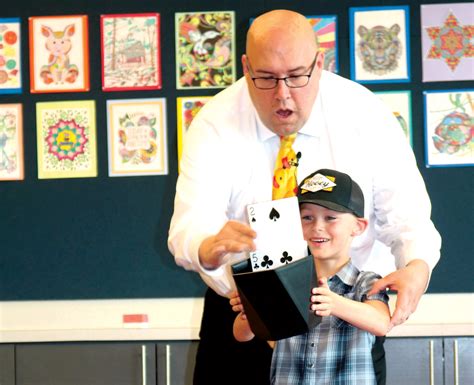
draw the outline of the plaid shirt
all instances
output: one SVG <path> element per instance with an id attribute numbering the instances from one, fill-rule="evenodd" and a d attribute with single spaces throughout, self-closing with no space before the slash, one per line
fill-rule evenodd
<path id="1" fill-rule="evenodd" d="M 375 339 L 374 335 L 357 328 L 334 316 L 322 317 L 322 322 L 305 334 L 291 337 L 277 342 L 273 354 L 271 372 L 271 384 L 278 385 L 375 385 L 376 382 L 371 352 Z M 380 276 L 371 272 L 360 272 L 350 261 L 334 276 L 328 279 L 328 285 L 332 291 L 347 298 L 361 302 L 367 298 L 366 294 Z M 388 296 L 384 291 L 370 297 L 371 300 L 378 300 L 388 303 Z"/>

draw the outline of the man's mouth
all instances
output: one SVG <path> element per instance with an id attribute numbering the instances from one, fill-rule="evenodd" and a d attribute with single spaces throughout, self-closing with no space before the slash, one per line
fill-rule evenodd
<path id="1" fill-rule="evenodd" d="M 293 112 L 293 111 L 286 109 L 280 109 L 276 111 L 276 113 L 279 117 L 286 118 L 290 116 Z"/>

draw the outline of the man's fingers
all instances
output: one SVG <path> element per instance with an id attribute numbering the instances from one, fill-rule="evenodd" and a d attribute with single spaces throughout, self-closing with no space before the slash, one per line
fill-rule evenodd
<path id="1" fill-rule="evenodd" d="M 412 313 L 406 310 L 407 309 L 396 308 L 391 318 L 391 327 L 397 326 L 402 324 L 408 319 L 411 314 Z"/>

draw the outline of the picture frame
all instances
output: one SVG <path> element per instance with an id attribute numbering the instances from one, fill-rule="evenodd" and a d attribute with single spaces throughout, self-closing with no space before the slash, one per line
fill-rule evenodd
<path id="1" fill-rule="evenodd" d="M 78 101 L 36 102 L 37 136 L 38 178 L 43 179 L 97 177 L 96 119 L 95 100 L 82 100 Z"/>
<path id="2" fill-rule="evenodd" d="M 108 149 L 109 169 L 109 177 L 164 175 L 168 174 L 167 135 L 166 128 L 166 98 L 150 98 L 146 99 L 133 99 L 107 100 Z"/>
<path id="3" fill-rule="evenodd" d="M 35 16 L 29 18 L 30 78 L 30 93 L 36 93 L 85 92 L 90 90 L 89 69 L 88 15 L 69 15 L 67 16 Z"/>
<path id="4" fill-rule="evenodd" d="M 374 92 L 390 109 L 393 113 L 397 119 L 404 134 L 410 144 L 411 147 L 413 147 L 413 133 L 412 124 L 411 91 L 407 90 L 400 91 L 384 91 Z"/>
<path id="5" fill-rule="evenodd" d="M 410 82 L 410 55 L 409 6 L 382 6 L 380 7 L 349 7 L 350 38 L 351 79 L 360 83 L 379 83 Z"/>
<path id="6" fill-rule="evenodd" d="M 231 11 L 208 11 L 204 12 L 181 12 L 175 13 L 176 75 L 176 89 L 225 88 L 236 81 L 235 39 L 235 13 Z"/>
<path id="7" fill-rule="evenodd" d="M 21 26 L 19 18 L 0 18 L 0 94 L 18 94 L 22 92 L 22 73 L 21 50 Z"/>
<path id="8" fill-rule="evenodd" d="M 23 125 L 22 104 L 17 103 L 13 104 L 0 104 L 0 181 L 5 181 L 24 180 Z"/>
<path id="9" fill-rule="evenodd" d="M 422 82 L 474 80 L 474 61 L 472 31 L 474 27 L 474 2 L 466 3 L 426 4 L 420 5 L 421 19 Z"/>
<path id="10" fill-rule="evenodd" d="M 199 111 L 213 96 L 191 96 L 189 97 L 177 97 L 177 119 L 178 159 L 178 165 L 182 154 L 183 147 L 185 135 L 192 121 Z"/>
<path id="11" fill-rule="evenodd" d="M 162 85 L 160 30 L 160 13 L 137 13 L 135 14 L 115 14 L 101 15 L 100 21 L 101 33 L 102 91 L 119 91 L 152 90 L 161 89 Z"/>
<path id="12" fill-rule="evenodd" d="M 458 89 L 460 90 L 424 91 L 425 137 L 425 161 L 426 167 L 449 167 L 474 166 L 474 142 L 472 137 L 474 130 L 474 89 Z"/>
<path id="13" fill-rule="evenodd" d="M 311 15 L 309 16 L 305 16 L 308 20 L 313 28 L 320 51 L 325 54 L 323 69 L 334 73 L 338 73 L 339 69 L 338 47 L 337 32 L 337 15 Z"/>

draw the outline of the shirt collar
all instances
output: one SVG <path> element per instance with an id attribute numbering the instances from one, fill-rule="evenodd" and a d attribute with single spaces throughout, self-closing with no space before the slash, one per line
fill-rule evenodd
<path id="1" fill-rule="evenodd" d="M 322 108 L 321 97 L 321 90 L 320 90 L 317 97 L 309 118 L 305 124 L 298 133 L 314 137 L 319 137 L 324 127 L 324 116 Z M 264 125 L 259 116 L 257 110 L 253 106 L 255 113 L 257 132 L 258 137 L 262 142 L 267 140 L 276 136 L 276 134 L 274 133 Z"/>
<path id="2" fill-rule="evenodd" d="M 360 272 L 359 271 L 352 263 L 350 260 L 334 275 L 336 276 L 345 284 L 351 287 L 355 285 L 358 276 Z"/>

